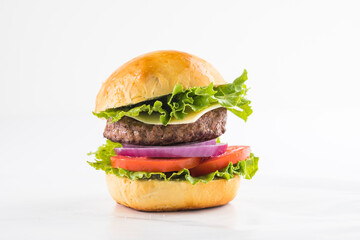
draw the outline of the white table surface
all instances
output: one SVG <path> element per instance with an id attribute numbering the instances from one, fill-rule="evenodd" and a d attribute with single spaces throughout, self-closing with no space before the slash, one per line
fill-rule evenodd
<path id="1" fill-rule="evenodd" d="M 276 179 L 260 178 L 251 182 L 244 182 L 236 199 L 226 206 L 203 210 L 163 213 L 151 213 L 139 212 L 117 204 L 107 195 L 95 194 L 89 195 L 80 192 L 64 196 L 54 194 L 54 196 L 29 200 L 18 199 L 14 202 L 2 203 L 0 209 L 1 230 L 0 235 L 1 239 L 145 239 L 165 238 L 182 239 L 186 237 L 193 239 L 225 239 L 229 238 L 252 239 L 360 239 L 360 223 L 359 210 L 360 194 L 355 192 L 355 186 L 347 182 L 340 183 L 335 186 L 327 182 L 314 181 L 298 179 Z"/>

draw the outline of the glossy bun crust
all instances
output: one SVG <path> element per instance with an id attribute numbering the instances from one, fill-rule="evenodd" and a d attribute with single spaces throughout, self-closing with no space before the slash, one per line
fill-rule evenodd
<path id="1" fill-rule="evenodd" d="M 170 94 L 176 84 L 181 84 L 185 89 L 193 87 L 208 86 L 212 81 L 215 86 L 225 84 L 226 83 L 218 71 L 213 66 L 202 59 L 187 53 L 176 51 L 157 51 L 142 55 L 126 63 L 116 70 L 103 84 L 97 96 L 95 111 L 97 113 L 109 109 L 138 103 L 147 100 Z"/>
<path id="2" fill-rule="evenodd" d="M 240 177 L 237 176 L 229 180 L 224 179 L 214 180 L 207 183 L 198 183 L 193 185 L 187 181 L 171 181 L 149 180 L 131 180 L 125 177 L 119 177 L 107 173 L 106 178 L 109 191 L 113 199 L 118 203 L 137 210 L 144 211 L 172 211 L 192 209 L 198 209 L 224 205 L 234 199 L 238 191 L 240 183 Z"/>

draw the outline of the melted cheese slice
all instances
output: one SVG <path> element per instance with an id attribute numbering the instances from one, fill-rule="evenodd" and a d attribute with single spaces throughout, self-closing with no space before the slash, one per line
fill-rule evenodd
<path id="1" fill-rule="evenodd" d="M 168 125 L 175 124 L 184 124 L 193 123 L 199 119 L 202 116 L 208 112 L 221 107 L 222 106 L 218 104 L 215 104 L 211 105 L 207 108 L 201 111 L 196 112 L 192 111 L 187 114 L 185 118 L 180 120 L 175 118 L 173 118 L 169 121 Z M 149 115 L 146 113 L 141 113 L 137 116 L 135 117 L 131 117 L 137 120 L 146 124 L 161 125 L 160 118 L 160 114 L 158 113 L 151 113 L 153 114 Z"/>

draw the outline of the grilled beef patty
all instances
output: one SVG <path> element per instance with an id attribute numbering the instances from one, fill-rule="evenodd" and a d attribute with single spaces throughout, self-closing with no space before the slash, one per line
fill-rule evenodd
<path id="1" fill-rule="evenodd" d="M 104 137 L 114 142 L 139 145 L 168 145 L 200 141 L 204 141 L 212 139 L 222 135 L 225 131 L 227 112 L 226 108 L 218 108 L 208 112 L 199 118 L 196 122 L 187 124 L 161 125 L 146 124 L 132 118 L 126 116 L 114 123 L 110 123 L 112 119 L 108 119 L 104 132 Z"/>

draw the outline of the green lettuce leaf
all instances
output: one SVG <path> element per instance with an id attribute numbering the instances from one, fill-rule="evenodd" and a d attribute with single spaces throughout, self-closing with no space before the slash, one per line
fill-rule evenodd
<path id="1" fill-rule="evenodd" d="M 250 156 L 247 160 L 241 161 L 235 164 L 230 163 L 226 168 L 219 170 L 203 176 L 196 177 L 192 177 L 188 169 L 183 169 L 179 171 L 170 173 L 154 172 L 131 171 L 120 168 L 113 168 L 111 165 L 110 157 L 116 155 L 114 149 L 116 147 L 121 147 L 121 144 L 117 143 L 107 140 L 106 144 L 99 147 L 97 151 L 93 153 L 89 153 L 89 155 L 95 155 L 96 161 L 94 162 L 88 162 L 91 166 L 98 170 L 103 170 L 107 174 L 113 174 L 119 177 L 126 177 L 132 180 L 140 179 L 138 180 L 154 179 L 168 181 L 188 181 L 193 185 L 199 182 L 207 183 L 212 180 L 221 178 L 222 179 L 231 179 L 235 176 L 238 175 L 242 176 L 246 179 L 250 179 L 254 176 L 258 169 L 258 162 L 259 158 L 254 156 L 251 152 Z"/>
<path id="2" fill-rule="evenodd" d="M 146 113 L 150 115 L 153 113 L 159 113 L 159 120 L 163 125 L 167 125 L 172 118 L 181 119 L 185 118 L 189 111 L 200 111 L 207 108 L 212 104 L 219 104 L 227 109 L 239 117 L 246 121 L 248 117 L 252 114 L 252 110 L 250 106 L 251 101 L 247 100 L 245 97 L 248 89 L 244 83 L 247 79 L 247 72 L 245 69 L 242 75 L 231 83 L 214 87 L 212 83 L 206 87 L 195 87 L 184 90 L 182 86 L 178 84 L 174 88 L 172 94 L 148 101 L 143 102 L 130 106 L 111 109 L 97 113 L 93 113 L 96 117 L 109 119 L 110 117 L 112 122 L 120 120 L 123 116 L 135 117 L 142 113 Z"/>

